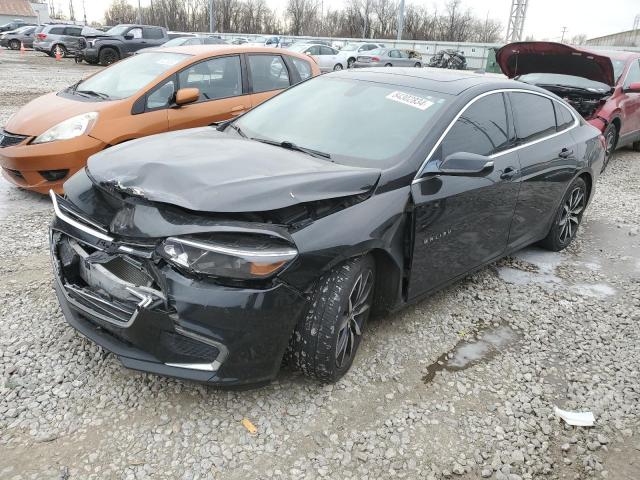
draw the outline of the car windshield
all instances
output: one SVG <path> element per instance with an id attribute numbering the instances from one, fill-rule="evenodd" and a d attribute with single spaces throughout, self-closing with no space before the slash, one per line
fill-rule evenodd
<path id="1" fill-rule="evenodd" d="M 437 121 L 439 112 L 449 97 L 443 94 L 388 84 L 370 82 L 329 76 L 316 78 L 288 90 L 245 114 L 233 124 L 247 137 L 278 142 L 283 142 L 329 154 L 332 160 L 341 163 L 362 166 L 389 166 L 397 163 L 422 140 L 424 131 Z"/>
<path id="2" fill-rule="evenodd" d="M 124 35 L 123 34 L 130 28 L 127 26 L 116 26 L 111 28 L 105 32 L 105 35 L 114 36 Z"/>
<path id="3" fill-rule="evenodd" d="M 183 45 L 189 40 L 196 37 L 179 37 L 168 41 L 161 45 L 164 47 L 168 47 L 179 46 Z"/>
<path id="4" fill-rule="evenodd" d="M 597 93 L 608 92 L 612 88 L 604 83 L 595 81 L 582 77 L 570 75 L 542 73 L 531 73 L 516 77 L 516 79 L 530 84 L 539 85 L 557 85 L 576 88 L 589 90 Z"/>
<path id="5" fill-rule="evenodd" d="M 92 92 L 110 99 L 120 99 L 129 97 L 146 85 L 150 83 L 160 75 L 186 59 L 189 55 L 173 53 L 153 52 L 139 54 L 119 62 L 78 84 L 74 91 L 81 92 Z"/>

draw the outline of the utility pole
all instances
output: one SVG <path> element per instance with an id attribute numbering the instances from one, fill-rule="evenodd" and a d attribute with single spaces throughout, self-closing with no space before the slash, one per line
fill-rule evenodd
<path id="1" fill-rule="evenodd" d="M 512 5 L 510 10 L 510 14 L 507 27 L 506 42 L 516 42 L 522 40 L 523 29 L 528 5 L 528 0 L 512 0 Z"/>
<path id="2" fill-rule="evenodd" d="M 82 0 L 83 14 L 84 22 L 85 26 L 88 25 L 86 13 L 86 7 L 85 0 Z"/>
<path id="3" fill-rule="evenodd" d="M 404 27 L 404 16 L 405 4 L 405 0 L 400 0 L 398 16 L 398 20 L 397 39 L 398 41 L 402 40 L 402 36 Z"/>
<path id="4" fill-rule="evenodd" d="M 216 26 L 215 7 L 215 3 L 214 5 L 215 0 L 209 0 L 209 10 L 210 22 L 210 26 L 209 28 L 211 33 L 217 32 L 216 31 Z"/>
<path id="5" fill-rule="evenodd" d="M 564 27 L 562 27 L 562 34 L 560 42 L 561 43 L 565 42 L 564 41 L 565 34 L 567 31 L 568 30 L 566 26 Z"/>
<path id="6" fill-rule="evenodd" d="M 143 24 L 144 23 L 143 19 L 143 15 L 141 7 L 141 0 L 138 0 L 138 22 L 139 24 Z"/>

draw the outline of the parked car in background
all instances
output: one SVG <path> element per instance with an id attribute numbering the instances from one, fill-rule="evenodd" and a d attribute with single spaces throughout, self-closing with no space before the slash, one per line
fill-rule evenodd
<path id="1" fill-rule="evenodd" d="M 466 70 L 467 66 L 467 62 L 463 52 L 452 49 L 438 51 L 429 61 L 428 66 L 434 68 L 439 68 L 459 70 Z"/>
<path id="2" fill-rule="evenodd" d="M 615 149 L 630 144 L 635 150 L 640 151 L 640 52 L 590 50 L 551 42 L 517 42 L 503 46 L 496 54 L 496 60 L 504 74 L 511 78 L 547 89 L 561 97 L 575 108 L 583 118 L 602 132 L 607 143 L 604 167 L 605 169 Z"/>
<path id="3" fill-rule="evenodd" d="M 187 37 L 194 37 L 198 34 L 187 32 L 171 31 L 167 31 L 167 35 L 170 40 L 178 38 Z"/>
<path id="4" fill-rule="evenodd" d="M 409 52 L 405 50 L 395 49 L 378 48 L 367 52 L 358 56 L 355 63 L 352 66 L 356 68 L 369 67 L 422 67 L 421 58 L 410 57 Z"/>
<path id="5" fill-rule="evenodd" d="M 19 187 L 45 193 L 50 189 L 61 192 L 64 180 L 84 166 L 89 156 L 106 148 L 144 136 L 172 130 L 204 126 L 238 116 L 293 84 L 320 73 L 314 61 L 305 55 L 280 50 L 254 47 L 222 45 L 160 48 L 133 56 L 93 75 L 62 91 L 45 95 L 29 103 L 17 112 L 0 132 L 0 164 L 4 176 Z"/>
<path id="6" fill-rule="evenodd" d="M 248 43 L 249 41 L 247 38 L 243 37 L 237 37 L 230 41 L 231 44 L 236 45 L 240 45 Z"/>
<path id="7" fill-rule="evenodd" d="M 83 26 L 68 24 L 46 24 L 37 27 L 34 33 L 35 36 L 33 46 L 34 50 L 45 53 L 50 56 L 54 56 L 59 49 L 61 56 L 73 56 L 84 48 L 85 44 L 85 40 L 82 34 Z"/>
<path id="8" fill-rule="evenodd" d="M 166 43 L 169 39 L 167 32 L 164 28 L 156 26 L 124 24 L 110 28 L 103 36 L 96 37 L 87 41 L 87 45 L 82 54 L 84 60 L 91 64 L 99 64 L 106 66 L 132 55 L 143 48 L 156 47 Z"/>
<path id="9" fill-rule="evenodd" d="M 114 353 L 130 368 L 221 385 L 260 384 L 275 378 L 284 358 L 306 375 L 322 382 L 334 382 L 348 371 L 356 357 L 371 312 L 392 311 L 416 301 L 479 268 L 533 243 L 558 252 L 572 243 L 593 193 L 605 153 L 601 134 L 554 94 L 513 81 L 448 72 L 436 76 L 422 69 L 369 69 L 330 73 L 297 85 L 223 126 L 156 135 L 103 152 L 90 158 L 88 166 L 65 184 L 65 198 L 52 194 L 55 214 L 50 237 L 57 295 L 67 321 L 85 336 Z"/>
<path id="10" fill-rule="evenodd" d="M 327 72 L 335 70 L 341 70 L 348 67 L 344 58 L 340 55 L 338 50 L 332 48 L 324 45 L 305 44 L 301 43 L 295 43 L 287 48 L 288 50 L 310 55 L 316 62 L 322 72 Z"/>
<path id="11" fill-rule="evenodd" d="M 35 38 L 34 33 L 37 27 L 35 26 L 24 26 L 12 31 L 7 32 L 0 34 L 0 46 L 9 48 L 13 50 L 19 50 L 23 46 L 26 48 L 33 48 L 34 38 Z"/>
<path id="12" fill-rule="evenodd" d="M 178 46 L 205 45 L 224 45 L 228 43 L 223 40 L 215 37 L 203 36 L 190 36 L 188 37 L 178 37 L 168 41 L 159 47 L 153 47 L 142 49 L 135 53 L 139 53 L 145 52 L 157 48 L 166 48 Z"/>
<path id="13" fill-rule="evenodd" d="M 3 32 L 12 31 L 18 28 L 25 26 L 32 26 L 35 24 L 25 22 L 24 20 L 18 19 L 14 19 L 14 20 L 5 24 L 1 25 L 0 26 L 0 32 Z"/>
<path id="14" fill-rule="evenodd" d="M 280 42 L 280 36 L 258 36 L 249 39 L 247 43 L 250 45 L 256 46 L 278 47 Z"/>
<path id="15" fill-rule="evenodd" d="M 370 51 L 375 49 L 384 48 L 384 45 L 376 43 L 360 42 L 358 43 L 348 43 L 340 50 L 340 54 L 346 63 L 348 68 L 351 68 L 356 61 L 358 55 L 363 54 Z"/>

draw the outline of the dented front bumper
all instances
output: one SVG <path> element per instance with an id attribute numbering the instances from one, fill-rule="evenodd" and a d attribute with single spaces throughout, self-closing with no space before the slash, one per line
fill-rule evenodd
<path id="1" fill-rule="evenodd" d="M 210 280 L 187 277 L 168 265 L 155 265 L 150 258 L 153 247 L 120 241 L 65 206 L 61 197 L 52 196 L 56 214 L 50 230 L 50 242 L 56 282 L 56 292 L 67 321 L 82 334 L 119 357 L 124 366 L 154 373 L 221 385 L 261 384 L 275 378 L 291 333 L 306 304 L 299 293 L 282 282 L 263 288 L 248 288 L 224 286 Z"/>

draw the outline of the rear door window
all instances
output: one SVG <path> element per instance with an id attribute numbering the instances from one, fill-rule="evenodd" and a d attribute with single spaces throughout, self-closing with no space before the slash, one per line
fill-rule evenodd
<path id="1" fill-rule="evenodd" d="M 164 37 L 163 32 L 160 28 L 146 27 L 143 30 L 143 38 L 148 39 L 161 39 Z"/>
<path id="2" fill-rule="evenodd" d="M 552 101 L 548 98 L 543 96 L 531 93 L 510 93 L 511 103 L 515 119 L 517 136 L 519 143 L 524 143 L 545 137 L 556 132 L 556 122 L 554 108 Z"/>
<path id="3" fill-rule="evenodd" d="M 249 55 L 248 60 L 253 86 L 253 92 L 257 93 L 286 88 L 290 85 L 290 77 L 286 66 L 281 56 L 277 55 Z"/>
<path id="4" fill-rule="evenodd" d="M 435 159 L 443 160 L 451 153 L 464 152 L 487 156 L 497 153 L 510 147 L 512 143 L 509 139 L 509 124 L 503 96 L 501 93 L 491 94 L 476 101 L 462 113 L 444 139 L 437 151 Z"/>
<path id="5" fill-rule="evenodd" d="M 236 55 L 234 56 L 218 57 L 197 63 L 183 70 L 179 74 L 179 88 L 198 88 L 200 92 L 199 102 L 237 96 L 242 95 L 242 81 L 240 61 L 240 57 Z"/>
<path id="6" fill-rule="evenodd" d="M 640 82 L 640 60 L 635 60 L 630 66 L 626 77 L 624 83 L 624 89 L 628 88 L 632 83 L 636 83 Z"/>
<path id="7" fill-rule="evenodd" d="M 52 27 L 49 31 L 48 33 L 50 34 L 63 35 L 65 30 L 65 28 L 63 27 Z"/>
<path id="8" fill-rule="evenodd" d="M 74 36 L 81 36 L 81 34 L 82 28 L 74 27 L 66 27 L 65 30 L 65 35 Z"/>
<path id="9" fill-rule="evenodd" d="M 323 55 L 335 55 L 336 52 L 332 49 L 330 47 L 324 46 L 320 46 L 320 54 Z"/>

